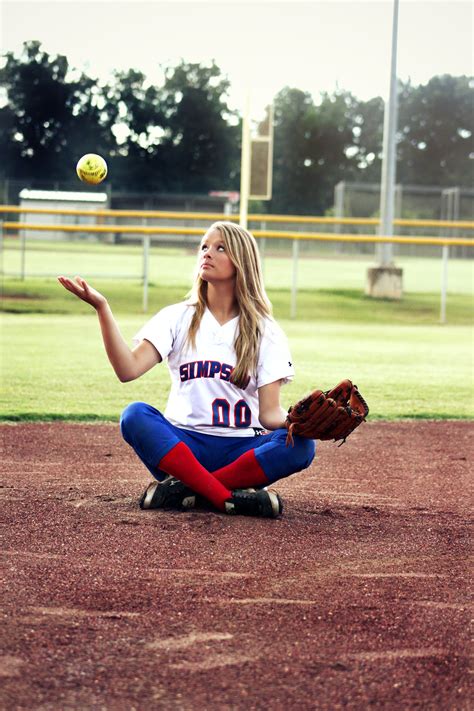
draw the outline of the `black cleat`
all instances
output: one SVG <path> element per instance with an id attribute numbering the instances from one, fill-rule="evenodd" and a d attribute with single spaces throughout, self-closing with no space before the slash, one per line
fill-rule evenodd
<path id="1" fill-rule="evenodd" d="M 231 514 L 275 518 L 281 514 L 283 510 L 283 505 L 280 496 L 274 492 L 266 490 L 262 490 L 251 492 L 247 490 L 237 490 L 232 493 L 232 497 L 225 502 L 225 512 Z"/>
<path id="2" fill-rule="evenodd" d="M 163 509 L 186 510 L 196 507 L 196 493 L 176 478 L 170 476 L 161 482 L 155 481 L 150 484 L 145 491 L 140 499 L 139 503 L 140 509 Z"/>

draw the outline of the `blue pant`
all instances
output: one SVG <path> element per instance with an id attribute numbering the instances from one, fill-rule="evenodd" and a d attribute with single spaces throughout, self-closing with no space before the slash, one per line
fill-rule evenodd
<path id="1" fill-rule="evenodd" d="M 309 467 L 315 455 L 315 441 L 298 436 L 294 436 L 294 446 L 286 446 L 285 442 L 287 433 L 286 429 L 279 429 L 266 434 L 253 437 L 227 437 L 205 434 L 176 427 L 167 420 L 158 410 L 143 402 L 134 402 L 127 406 L 122 415 L 120 424 L 123 438 L 135 451 L 138 456 L 156 479 L 162 480 L 168 475 L 158 469 L 158 463 L 178 442 L 184 442 L 198 460 L 210 473 L 233 462 L 247 451 L 254 449 L 256 458 L 269 481 L 273 482 Z"/>

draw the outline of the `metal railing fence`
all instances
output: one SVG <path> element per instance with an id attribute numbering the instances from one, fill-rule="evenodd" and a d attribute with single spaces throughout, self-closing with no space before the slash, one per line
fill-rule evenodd
<path id="1" fill-rule="evenodd" d="M 112 217 L 116 218 L 137 217 L 143 219 L 198 220 L 202 221 L 211 220 L 216 221 L 223 220 L 238 222 L 239 215 L 223 215 L 222 213 L 184 212 L 141 210 L 90 210 L 43 208 L 28 208 L 10 205 L 0 205 L 0 213 L 7 214 L 48 214 L 107 218 Z M 378 228 L 380 222 L 379 218 L 362 218 L 290 215 L 249 214 L 248 219 L 250 223 L 254 222 L 338 225 L 370 225 Z M 470 230 L 474 229 L 474 221 L 458 220 L 447 220 L 413 219 L 398 218 L 393 220 L 393 225 L 401 227 L 433 228 L 445 229 L 443 228 Z M 29 223 L 24 223 L 23 228 L 29 227 Z"/>
<path id="2" fill-rule="evenodd" d="M 443 267 L 442 274 L 440 317 L 441 323 L 446 320 L 447 281 L 449 248 L 455 246 L 473 247 L 474 243 L 472 238 L 445 236 L 410 236 L 386 235 L 297 232 L 262 229 L 264 230 L 253 230 L 254 237 L 262 239 L 284 239 L 292 242 L 293 268 L 291 294 L 291 318 L 296 318 L 297 269 L 300 241 L 382 243 L 432 245 L 442 248 Z M 8 221 L 0 222 L 0 238 L 3 246 L 3 237 L 5 232 L 13 231 L 19 233 L 25 230 L 74 233 L 113 233 L 142 235 L 143 253 L 143 272 L 141 276 L 143 283 L 143 308 L 146 313 L 148 306 L 149 262 L 150 236 L 175 234 L 182 235 L 202 235 L 202 229 L 186 227 L 154 227 L 142 225 L 119 225 L 113 224 L 77 225 L 40 224 Z M 469 229 L 474 229 L 474 221 L 462 224 Z M 311 218 L 313 222 L 320 220 L 333 220 L 337 218 Z M 57 211 L 47 210 L 45 212 L 57 214 Z M 439 221 L 419 221 L 415 222 L 434 222 L 438 225 Z M 345 223 L 354 221 L 343 218 Z M 15 212 L 28 210 L 17 208 Z M 116 211 L 99 211 L 102 212 L 112 212 L 115 216 Z M 262 217 L 253 215 L 254 219 Z M 371 220 L 368 224 L 374 224 Z"/>

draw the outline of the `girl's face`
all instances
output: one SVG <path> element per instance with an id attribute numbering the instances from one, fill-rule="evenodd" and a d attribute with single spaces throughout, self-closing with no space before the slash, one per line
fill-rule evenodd
<path id="1" fill-rule="evenodd" d="M 209 283 L 230 281 L 235 279 L 236 269 L 227 253 L 221 233 L 215 228 L 206 233 L 203 238 L 200 245 L 198 261 L 199 271 L 199 276 L 205 281 Z"/>

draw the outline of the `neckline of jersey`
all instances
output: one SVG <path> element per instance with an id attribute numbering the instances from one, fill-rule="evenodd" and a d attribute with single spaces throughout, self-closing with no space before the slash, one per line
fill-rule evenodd
<path id="1" fill-rule="evenodd" d="M 236 316 L 231 319 L 230 319 L 223 324 L 220 324 L 219 322 L 212 312 L 209 308 L 210 307 L 206 307 L 206 313 L 208 313 L 213 320 L 218 326 L 221 329 L 226 327 L 230 324 L 239 319 L 239 315 Z"/>

